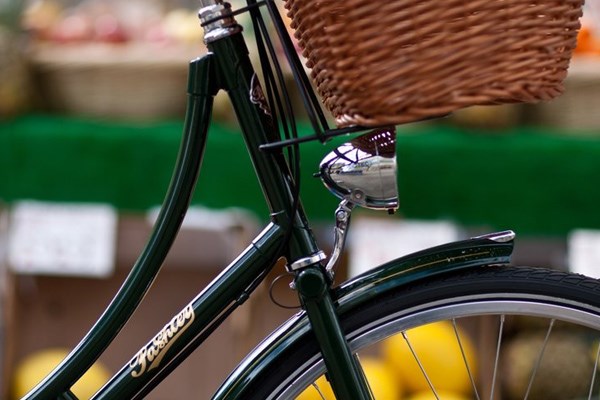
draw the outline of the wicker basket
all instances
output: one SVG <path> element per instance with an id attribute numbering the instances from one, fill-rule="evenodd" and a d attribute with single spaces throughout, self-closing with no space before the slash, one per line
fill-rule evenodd
<path id="1" fill-rule="evenodd" d="M 308 66 L 325 105 L 334 115 L 338 126 L 362 125 L 367 126 L 403 123 L 441 115 L 470 105 L 533 102 L 552 99 L 561 93 L 580 24 L 583 0 L 393 0 L 383 1 L 361 0 L 286 0 L 286 6 Z"/>
<path id="2" fill-rule="evenodd" d="M 62 45 L 44 43 L 32 45 L 29 51 L 32 66 L 43 108 L 49 111 L 89 117 L 128 120 L 156 120 L 172 118 L 181 118 L 185 113 L 186 104 L 187 62 L 197 55 L 199 50 L 195 48 L 172 46 L 168 48 L 155 47 L 151 44 L 130 44 L 114 45 L 97 43 Z"/>

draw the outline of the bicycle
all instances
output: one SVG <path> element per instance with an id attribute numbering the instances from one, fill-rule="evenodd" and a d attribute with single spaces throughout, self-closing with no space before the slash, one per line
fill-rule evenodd
<path id="1" fill-rule="evenodd" d="M 536 366 L 523 397 L 528 398 L 552 331 L 559 324 L 575 324 L 597 340 L 600 327 L 600 282 L 583 276 L 543 269 L 509 266 L 515 235 L 512 231 L 497 232 L 431 248 L 390 261 L 344 283 L 334 286 L 335 266 L 344 246 L 352 210 L 358 206 L 392 212 L 398 207 L 395 168 L 395 131 L 389 125 L 373 129 L 355 124 L 331 130 L 274 2 L 249 0 L 247 7 L 234 11 L 227 4 L 214 0 L 202 0 L 200 14 L 209 54 L 190 62 L 187 110 L 183 138 L 170 187 L 149 242 L 113 301 L 80 343 L 54 371 L 24 398 L 29 399 L 77 399 L 70 389 L 114 339 L 153 282 L 183 220 L 199 172 L 207 135 L 213 98 L 221 88 L 229 93 L 254 167 L 270 211 L 270 223 L 218 277 L 164 326 L 96 395 L 94 399 L 142 399 L 214 331 L 240 305 L 246 301 L 278 260 L 284 258 L 303 309 L 270 335 L 234 370 L 216 393 L 213 399 L 292 399 L 306 389 L 322 392 L 313 382 L 325 372 L 337 399 L 371 399 L 373 390 L 365 378 L 358 353 L 395 334 L 402 334 L 410 347 L 407 330 L 438 321 L 451 321 L 459 344 L 465 341 L 455 326 L 478 316 L 498 320 L 491 355 L 492 368 L 486 389 L 492 399 L 498 389 L 499 352 L 508 319 L 514 316 L 526 316 L 544 320 L 545 340 L 533 359 Z M 299 144 L 311 140 L 328 141 L 331 137 L 362 134 L 326 155 L 318 173 L 333 194 L 342 200 L 335 212 L 335 245 L 328 260 L 315 239 L 299 199 Z M 281 42 L 315 133 L 299 138 L 291 104 L 260 7 L 266 8 Z M 249 11 L 256 35 L 266 93 L 249 59 L 241 29 L 234 16 Z M 595 378 L 599 351 L 593 354 L 593 368 L 584 394 L 596 394 Z M 466 364 L 472 384 L 472 394 L 478 398 L 484 395 Z M 440 395 L 424 369 L 425 380 L 437 399 Z"/>

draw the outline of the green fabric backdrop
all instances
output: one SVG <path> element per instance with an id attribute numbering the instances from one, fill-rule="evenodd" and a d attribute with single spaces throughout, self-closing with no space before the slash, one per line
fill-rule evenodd
<path id="1" fill-rule="evenodd" d="M 398 142 L 399 182 L 401 207 L 400 214 L 411 218 L 428 219 L 447 218 L 466 226 L 479 226 L 491 229 L 513 229 L 522 234 L 564 235 L 575 227 L 600 228 L 600 137 L 576 137 L 563 133 L 531 128 L 521 128 L 494 134 L 467 132 L 451 126 L 424 124 L 401 131 Z M 109 203 L 124 211 L 143 211 L 162 202 L 175 159 L 183 124 L 179 121 L 155 123 L 123 123 L 47 115 L 29 115 L 0 122 L 0 200 L 10 203 L 20 199 Z M 204 165 L 193 202 L 212 207 L 242 206 L 256 212 L 259 217 L 265 217 L 266 210 L 241 139 L 234 126 L 216 125 L 211 128 Z M 301 145 L 303 171 L 302 182 L 304 206 L 312 220 L 330 220 L 337 202 L 313 175 L 323 155 L 343 140 L 339 139 L 329 144 L 309 143 Z"/>

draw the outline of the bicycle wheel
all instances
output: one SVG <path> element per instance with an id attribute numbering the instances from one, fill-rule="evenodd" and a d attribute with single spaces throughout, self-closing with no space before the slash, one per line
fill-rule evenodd
<path id="1" fill-rule="evenodd" d="M 398 352 L 397 358 L 404 360 L 399 368 L 389 368 L 396 382 L 404 382 L 403 397 L 384 393 L 380 398 L 449 399 L 563 399 L 598 398 L 598 382 L 595 378 L 600 350 L 600 282 L 584 276 L 537 268 L 490 266 L 464 272 L 444 274 L 433 279 L 417 282 L 401 290 L 385 293 L 346 312 L 340 319 L 352 349 L 362 359 L 387 358 L 387 365 L 394 364 L 395 352 L 386 350 L 392 340 L 404 344 L 410 351 L 410 361 Z M 269 370 L 256 378 L 243 397 L 257 399 L 332 398 L 322 383 L 325 370 L 314 339 L 308 334 L 290 345 Z M 449 346 L 447 336 L 442 343 L 435 343 L 435 337 L 419 340 L 419 327 L 442 325 L 451 326 L 460 366 L 451 363 L 446 350 Z M 447 384 L 458 376 L 462 376 L 462 387 L 448 389 Z M 429 391 L 429 395 L 422 395 L 415 381 L 420 381 L 421 389 Z M 379 392 L 366 369 L 374 394 Z"/>

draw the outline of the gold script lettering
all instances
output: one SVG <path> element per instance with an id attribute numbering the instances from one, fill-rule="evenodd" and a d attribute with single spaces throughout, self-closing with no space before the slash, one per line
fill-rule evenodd
<path id="1" fill-rule="evenodd" d="M 130 375 L 135 378 L 139 377 L 146 372 L 158 367 L 166 352 L 177 339 L 191 324 L 195 317 L 194 311 L 191 303 L 179 313 L 145 346 L 134 356 L 129 365 L 132 370 Z"/>

